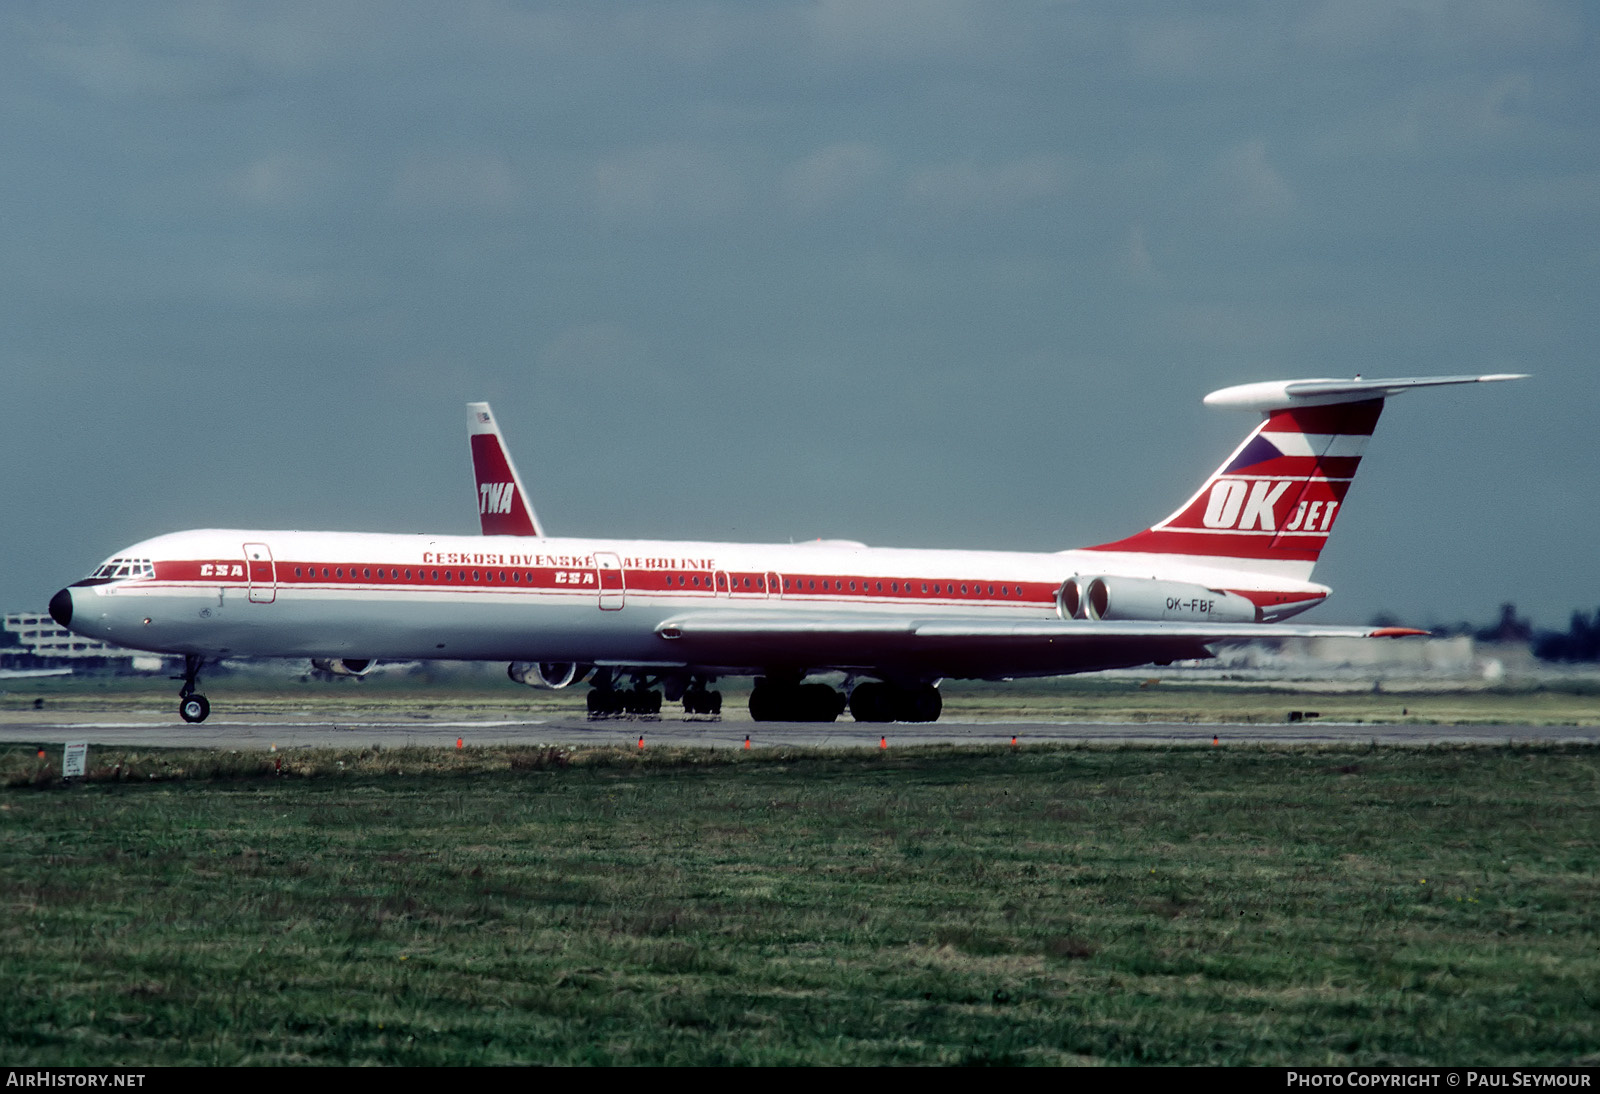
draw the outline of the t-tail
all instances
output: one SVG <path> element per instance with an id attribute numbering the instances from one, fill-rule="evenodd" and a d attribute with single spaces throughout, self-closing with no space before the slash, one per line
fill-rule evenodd
<path id="1" fill-rule="evenodd" d="M 1087 550 L 1143 556 L 1162 556 L 1193 565 L 1264 574 L 1307 582 L 1341 512 L 1365 448 L 1388 397 L 1418 388 L 1520 379 L 1518 374 L 1491 375 L 1372 380 L 1325 379 L 1255 383 L 1218 390 L 1205 397 L 1206 405 L 1260 411 L 1265 419 L 1190 499 L 1164 520 L 1127 538 Z"/>
<path id="2" fill-rule="evenodd" d="M 468 403 L 470 441 L 482 535 L 497 535 L 539 536 L 543 533 L 488 403 Z"/>

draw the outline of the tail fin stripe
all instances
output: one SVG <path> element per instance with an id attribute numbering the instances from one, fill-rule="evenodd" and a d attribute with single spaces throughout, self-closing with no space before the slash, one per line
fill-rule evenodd
<path id="1" fill-rule="evenodd" d="M 1320 459 L 1344 457 L 1360 457 L 1364 452 L 1368 438 L 1366 434 L 1322 434 L 1277 432 L 1264 430 L 1257 438 L 1267 440 L 1283 455 L 1294 456 L 1316 456 Z"/>

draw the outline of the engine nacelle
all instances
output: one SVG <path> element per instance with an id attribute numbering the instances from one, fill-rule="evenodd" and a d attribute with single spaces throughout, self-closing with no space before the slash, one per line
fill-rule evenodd
<path id="1" fill-rule="evenodd" d="M 589 674 L 594 666 L 571 663 L 545 662 L 519 662 L 508 664 L 508 676 L 513 681 L 527 686 L 544 689 L 561 689 L 581 681 Z"/>
<path id="2" fill-rule="evenodd" d="M 1114 621 L 1166 621 L 1240 623 L 1260 622 L 1260 614 L 1254 602 L 1236 594 L 1187 583 L 1138 578 L 1077 576 L 1064 583 L 1058 594 L 1058 612 L 1065 618 Z"/>
<path id="3" fill-rule="evenodd" d="M 376 663 L 370 659 L 322 659 L 314 658 L 310 660 L 314 669 L 331 675 L 359 677 L 367 675 Z"/>

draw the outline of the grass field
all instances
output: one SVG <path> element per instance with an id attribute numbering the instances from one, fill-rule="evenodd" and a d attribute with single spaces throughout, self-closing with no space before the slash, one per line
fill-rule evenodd
<path id="1" fill-rule="evenodd" d="M 510 750 L 223 753 L 94 751 L 94 782 L 62 789 L 29 750 L 0 751 L 0 1057 L 10 1064 L 317 1063 L 1062 1063 L 1483 1064 L 1600 1062 L 1600 751 L 1580 748 L 1153 748 L 905 749 L 866 754 Z"/>

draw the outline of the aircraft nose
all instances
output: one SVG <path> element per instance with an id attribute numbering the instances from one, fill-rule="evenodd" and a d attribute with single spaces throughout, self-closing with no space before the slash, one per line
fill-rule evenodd
<path id="1" fill-rule="evenodd" d="M 69 589 L 63 588 L 56 593 L 51 599 L 48 606 L 50 616 L 61 626 L 65 628 L 70 627 L 73 611 L 73 600 Z"/>

